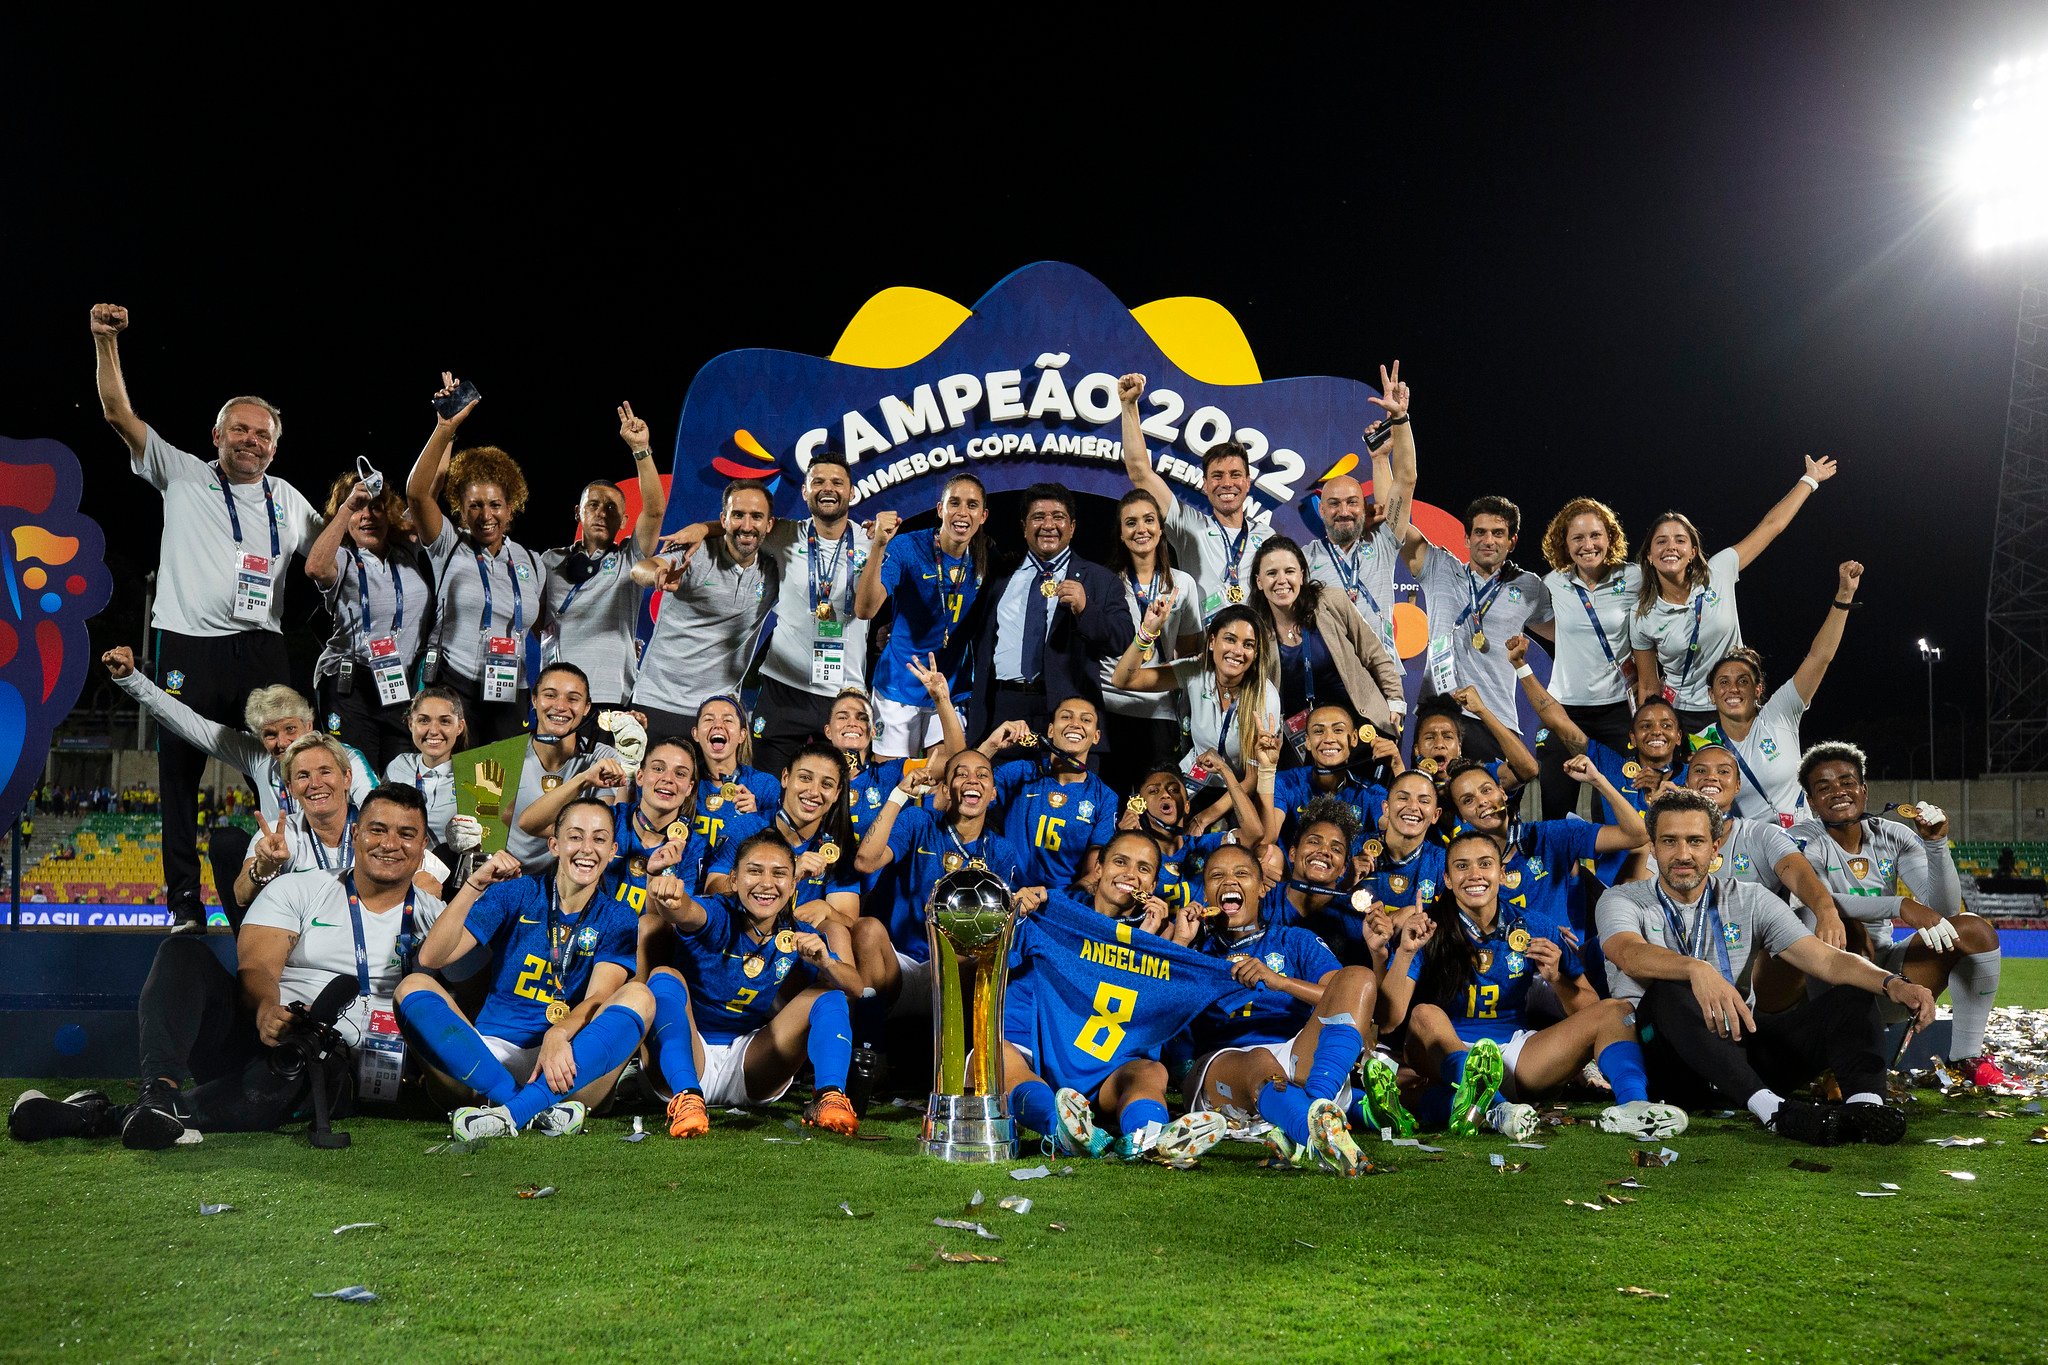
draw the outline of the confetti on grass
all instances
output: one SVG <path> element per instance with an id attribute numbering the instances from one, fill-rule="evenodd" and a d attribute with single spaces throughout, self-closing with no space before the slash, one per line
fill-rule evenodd
<path id="1" fill-rule="evenodd" d="M 971 1231 L 983 1240 L 1001 1241 L 1000 1235 L 991 1232 L 981 1223 L 966 1220 L 936 1218 L 932 1220 L 934 1226 L 961 1231 Z"/>
<path id="2" fill-rule="evenodd" d="M 209 1204 L 203 1202 L 200 1206 L 200 1216 L 211 1216 L 238 1211 L 236 1206 L 224 1203 Z"/>
<path id="3" fill-rule="evenodd" d="M 1050 1169 L 1043 1165 L 1033 1167 L 1014 1169 L 1008 1173 L 1013 1180 L 1022 1181 L 1045 1178 L 1051 1174 Z"/>
<path id="4" fill-rule="evenodd" d="M 339 1237 L 344 1234 L 352 1231 L 384 1228 L 385 1225 L 380 1222 L 358 1222 L 341 1225 L 332 1230 L 332 1235 Z"/>
<path id="5" fill-rule="evenodd" d="M 1631 1285 L 1618 1288 L 1617 1292 L 1625 1296 L 1655 1300 L 1669 1300 L 1669 1293 L 1655 1291 L 1638 1286 Z"/>
<path id="6" fill-rule="evenodd" d="M 1946 1169 L 1942 1169 L 1941 1173 L 1959 1181 L 1971 1182 L 1977 1179 L 1975 1174 L 1969 1171 Z"/>
<path id="7" fill-rule="evenodd" d="M 1028 1214 L 1033 1206 L 1033 1200 L 1027 1197 L 1017 1196 L 1009 1196 L 1002 1199 L 998 1202 L 998 1208 L 1020 1215 Z"/>
<path id="8" fill-rule="evenodd" d="M 1859 1197 L 1872 1198 L 1882 1198 L 1895 1197 L 1896 1191 L 1889 1190 L 1873 1192 L 1859 1190 L 1857 1193 Z"/>
<path id="9" fill-rule="evenodd" d="M 849 1201 L 842 1201 L 838 1206 L 839 1210 L 848 1218 L 859 1219 L 869 1219 L 874 1217 L 874 1211 L 856 1212 L 851 1206 Z"/>
<path id="10" fill-rule="evenodd" d="M 425 1150 L 425 1155 L 465 1155 L 475 1152 L 484 1146 L 486 1139 L 479 1138 L 468 1140 L 453 1140 L 441 1142 Z"/>
<path id="11" fill-rule="evenodd" d="M 1002 1256 L 972 1252 L 958 1252 L 941 1249 L 937 1256 L 943 1262 L 973 1264 L 997 1264 L 1005 1262 Z"/>
<path id="12" fill-rule="evenodd" d="M 555 1186 L 534 1186 L 528 1185 L 517 1190 L 517 1197 L 523 1199 L 540 1199 L 554 1196 L 558 1192 Z"/>
<path id="13" fill-rule="evenodd" d="M 311 1296 L 351 1303 L 373 1303 L 378 1301 L 378 1295 L 359 1285 L 328 1292 L 316 1292 Z"/>

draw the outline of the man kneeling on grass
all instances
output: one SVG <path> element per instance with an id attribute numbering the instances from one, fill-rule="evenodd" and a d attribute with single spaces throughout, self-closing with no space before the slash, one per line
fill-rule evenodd
<path id="1" fill-rule="evenodd" d="M 1687 788 L 1667 788 L 1651 802 L 1646 817 L 1658 878 L 1613 887 L 1598 902 L 1597 919 L 1614 998 L 1635 1001 L 1652 1095 L 1691 1108 L 1706 1107 L 1710 1092 L 1746 1107 L 1772 1131 L 1820 1146 L 1847 1142 L 1896 1143 L 1906 1131 L 1905 1115 L 1882 1102 L 1887 1085 L 1876 998 L 1881 997 L 1912 1011 L 1916 1030 L 1932 1022 L 1936 1004 L 1928 989 L 1856 955 L 1828 946 L 1808 931 L 1790 906 L 1757 884 L 1714 876 L 1727 820 L 1710 799 Z M 1754 1010 L 1753 979 L 1759 953 L 1768 953 L 1832 989 L 1774 1015 Z M 1780 1093 L 1808 1083 L 1830 1067 L 1848 1102 L 1830 1105 L 1784 1099 Z"/>
<path id="2" fill-rule="evenodd" d="M 636 968 L 637 918 L 629 904 L 613 895 L 606 872 L 614 857 L 614 816 L 607 802 L 580 796 L 558 811 L 548 843 L 554 867 L 528 876 L 517 858 L 502 849 L 472 873 L 420 948 L 420 965 L 429 971 L 448 967 L 482 944 L 488 946 L 490 991 L 472 1026 L 440 983 L 425 974 L 409 975 L 397 988 L 397 1015 L 438 1085 L 485 1102 L 455 1109 L 450 1126 L 459 1139 L 514 1136 L 529 1126 L 547 1136 L 566 1136 L 582 1129 L 588 1107 L 608 1097 L 654 1016 L 654 998 L 646 987 L 628 980 Z"/>
<path id="3" fill-rule="evenodd" d="M 311 1112 L 308 1073 L 281 1077 L 269 1065 L 271 1051 L 294 1027 L 293 1005 L 312 1005 L 339 975 L 358 988 L 334 1025 L 348 1044 L 358 1047 L 379 1013 L 388 1027 L 391 1000 L 419 934 L 434 924 L 442 903 L 412 886 L 429 840 L 425 801 L 411 785 L 385 785 L 372 790 L 360 806 L 351 835 L 356 855 L 352 871 L 293 871 L 269 881 L 250 906 L 236 941 L 238 971 L 231 975 L 201 937 L 169 937 L 161 945 L 137 1003 L 142 1073 L 140 1096 L 133 1105 L 117 1106 L 100 1091 L 81 1091 L 60 1102 L 33 1090 L 23 1093 L 10 1112 L 9 1132 L 17 1139 L 119 1136 L 128 1148 L 151 1150 L 198 1143 L 203 1131 L 268 1131 Z"/>

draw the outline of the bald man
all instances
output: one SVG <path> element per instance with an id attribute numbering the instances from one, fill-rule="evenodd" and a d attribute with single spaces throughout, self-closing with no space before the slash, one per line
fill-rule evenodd
<path id="1" fill-rule="evenodd" d="M 1409 387 L 1398 379 L 1398 361 L 1390 371 L 1382 367 L 1382 398 L 1374 401 L 1387 415 L 1368 437 L 1369 445 L 1382 431 L 1389 435 L 1371 454 L 1374 496 L 1369 502 L 1363 485 L 1347 474 L 1320 485 L 1323 535 L 1303 546 L 1310 576 L 1344 593 L 1397 660 L 1392 613 L 1395 572 L 1401 546 L 1409 531 L 1411 503 L 1417 479 L 1416 457 L 1409 417 Z"/>

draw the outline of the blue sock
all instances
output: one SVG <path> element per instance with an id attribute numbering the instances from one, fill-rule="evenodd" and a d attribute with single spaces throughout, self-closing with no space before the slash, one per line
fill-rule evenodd
<path id="1" fill-rule="evenodd" d="M 1648 1099 L 1645 1063 L 1640 1044 L 1630 1039 L 1611 1043 L 1597 1054 L 1597 1065 L 1612 1087 L 1617 1104 Z"/>
<path id="2" fill-rule="evenodd" d="M 1117 1120 L 1120 1132 L 1130 1134 L 1138 1132 L 1148 1123 L 1157 1123 L 1163 1126 L 1171 1119 L 1164 1103 L 1148 1098 L 1141 1098 L 1129 1102 L 1121 1109 Z"/>
<path id="3" fill-rule="evenodd" d="M 654 1021 L 648 1037 L 664 1082 L 670 1091 L 701 1090 L 701 1082 L 695 1065 L 692 1022 L 687 989 L 679 978 L 658 973 L 648 982 L 656 1003 Z"/>
<path id="4" fill-rule="evenodd" d="M 1044 1081 L 1030 1081 L 1018 1085 L 1010 1092 L 1009 1103 L 1013 1119 L 1026 1130 L 1045 1136 L 1051 1136 L 1058 1128 L 1056 1097 L 1054 1089 Z"/>
<path id="5" fill-rule="evenodd" d="M 1362 1035 L 1346 1015 L 1323 1020 L 1305 1087 L 1312 1099 L 1333 1099 L 1348 1081 L 1353 1067 L 1362 1053 Z"/>
<path id="6" fill-rule="evenodd" d="M 489 1105 L 504 1104 L 517 1093 L 520 1083 L 492 1053 L 475 1028 L 444 998 L 431 990 L 415 990 L 396 1005 L 396 1012 L 414 1041 L 440 1071 L 481 1095 Z"/>
<path id="7" fill-rule="evenodd" d="M 1468 1050 L 1461 1049 L 1447 1055 L 1439 1067 L 1440 1078 L 1447 1084 L 1454 1087 L 1461 1081 L 1464 1073 Z"/>
<path id="8" fill-rule="evenodd" d="M 1451 1105 L 1454 1095 L 1452 1086 L 1447 1085 L 1437 1085 L 1427 1088 L 1411 1111 L 1417 1119 L 1418 1127 L 1427 1130 L 1444 1129 L 1449 1123 Z"/>
<path id="9" fill-rule="evenodd" d="M 1310 1097 L 1305 1089 L 1270 1081 L 1260 1091 L 1256 1100 L 1256 1107 L 1260 1117 L 1280 1128 L 1285 1135 L 1298 1145 L 1306 1145 L 1310 1139 L 1308 1116 Z"/>
<path id="10" fill-rule="evenodd" d="M 576 1067 L 576 1087 L 580 1088 L 618 1069 L 640 1044 L 644 1026 L 638 1013 L 622 1005 L 606 1006 L 574 1036 L 570 1044 Z M 523 1129 L 535 1116 L 561 1099 L 560 1093 L 553 1091 L 542 1073 L 505 1103 L 516 1126 Z"/>
<path id="11" fill-rule="evenodd" d="M 814 1000 L 809 1017 L 807 1050 L 813 1067 L 815 1090 L 844 1090 L 853 1049 L 850 1014 L 845 993 L 831 988 Z"/>

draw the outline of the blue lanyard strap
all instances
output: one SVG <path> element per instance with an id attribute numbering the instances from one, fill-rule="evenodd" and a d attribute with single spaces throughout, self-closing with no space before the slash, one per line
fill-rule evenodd
<path id="1" fill-rule="evenodd" d="M 365 638 L 371 637 L 373 617 L 369 597 L 368 576 L 359 551 L 353 548 L 350 552 L 355 566 L 359 592 L 360 612 L 360 630 Z M 404 613 L 404 596 L 400 568 L 394 559 L 386 561 L 390 572 L 395 608 L 390 630 L 394 635 L 403 627 Z"/>
<path id="2" fill-rule="evenodd" d="M 281 556 L 281 544 L 272 489 L 270 480 L 265 475 L 261 484 L 266 506 L 266 517 L 269 525 L 271 553 L 273 560 Z M 238 548 L 242 544 L 243 535 L 236 502 L 231 485 L 221 464 L 216 462 L 215 467 L 220 477 L 220 484 L 226 504 L 233 534 Z"/>
<path id="3" fill-rule="evenodd" d="M 1680 675 L 1680 684 L 1684 683 L 1696 661 L 1699 653 L 1699 640 L 1707 589 L 1701 588 L 1694 596 L 1692 604 L 1692 625 L 1686 654 L 1685 665 Z"/>
<path id="4" fill-rule="evenodd" d="M 1234 543 L 1230 540 L 1230 533 L 1223 528 L 1218 518 L 1211 511 L 1208 515 L 1210 521 L 1223 541 L 1225 550 L 1225 572 L 1227 583 L 1234 588 L 1239 582 L 1242 555 L 1252 526 L 1250 518 L 1246 517 Z"/>
<path id="5" fill-rule="evenodd" d="M 1706 961 L 1705 950 L 1710 939 L 1715 952 L 1714 962 L 1720 974 L 1732 986 L 1735 982 L 1717 903 L 1718 897 L 1714 884 L 1710 881 L 1696 909 L 1693 930 L 1689 937 L 1684 932 L 1677 909 L 1665 892 L 1660 881 L 1654 889 L 1674 941 L 1687 956 Z"/>
<path id="6" fill-rule="evenodd" d="M 1611 665 L 1620 666 L 1612 649 L 1596 610 L 1592 604 L 1588 591 L 1574 578 L 1571 585 L 1580 600 L 1606 658 Z"/>
<path id="7" fill-rule="evenodd" d="M 1321 542 L 1346 591 L 1355 599 L 1361 594 L 1375 615 L 1385 615 L 1365 581 L 1357 565 L 1359 550 L 1354 545 L 1348 565 L 1328 537 L 1323 536 Z"/>
<path id="8" fill-rule="evenodd" d="M 613 550 L 605 553 L 589 575 L 571 585 L 569 590 L 556 613 L 557 618 L 566 615 L 571 605 L 584 586 L 598 576 L 612 561 L 617 551 Z M 514 573 L 515 601 L 518 594 L 516 572 Z M 488 583 L 486 589 L 488 602 Z"/>
<path id="9" fill-rule="evenodd" d="M 524 635 L 523 594 L 519 584 L 510 544 L 506 542 L 502 547 L 514 598 L 514 607 L 511 624 L 511 637 L 517 639 Z M 475 559 L 484 597 L 481 624 L 481 629 L 488 635 L 493 624 L 493 592 L 487 554 L 477 549 Z"/>
<path id="10" fill-rule="evenodd" d="M 557 872 L 546 877 L 547 895 L 546 925 L 548 936 L 548 962 L 552 986 L 556 996 L 566 1006 L 568 992 L 563 979 L 572 955 L 571 949 L 576 933 L 576 927 L 567 923 L 567 916 L 560 908 L 560 896 Z"/>
<path id="11" fill-rule="evenodd" d="M 1134 574 L 1128 580 L 1132 594 L 1138 606 L 1141 619 L 1153 601 L 1165 590 L 1166 580 L 1164 573 L 1156 567 L 1148 586 L 1139 588 Z"/>
<path id="12" fill-rule="evenodd" d="M 343 838 L 337 852 L 335 870 L 346 871 L 352 868 L 352 834 L 358 811 L 352 801 L 348 807 L 347 822 L 344 827 Z M 324 846 L 308 820 L 305 827 L 321 870 L 329 870 Z"/>
<path id="13" fill-rule="evenodd" d="M 806 522 L 809 574 L 810 603 L 813 611 L 830 602 L 834 584 L 842 564 L 850 562 L 853 540 L 850 522 L 836 543 L 829 562 L 821 557 L 822 543 L 816 532 L 815 523 L 813 519 Z M 847 591 L 847 613 L 851 616 L 852 577 L 849 573 Z"/>
<path id="14" fill-rule="evenodd" d="M 367 998 L 372 994 L 365 935 L 359 897 L 351 874 L 346 874 L 342 883 L 346 893 L 354 941 L 356 968 L 360 997 Z M 402 971 L 410 962 L 413 950 L 414 930 L 415 888 L 408 882 L 405 894 L 398 948 Z"/>
<path id="15" fill-rule="evenodd" d="M 1503 585 L 1503 579 L 1497 575 L 1483 593 L 1478 589 L 1476 582 L 1468 566 L 1465 571 L 1468 586 L 1469 604 L 1456 619 L 1455 625 L 1463 625 L 1468 618 L 1472 618 L 1475 628 L 1481 626 L 1485 615 Z"/>

